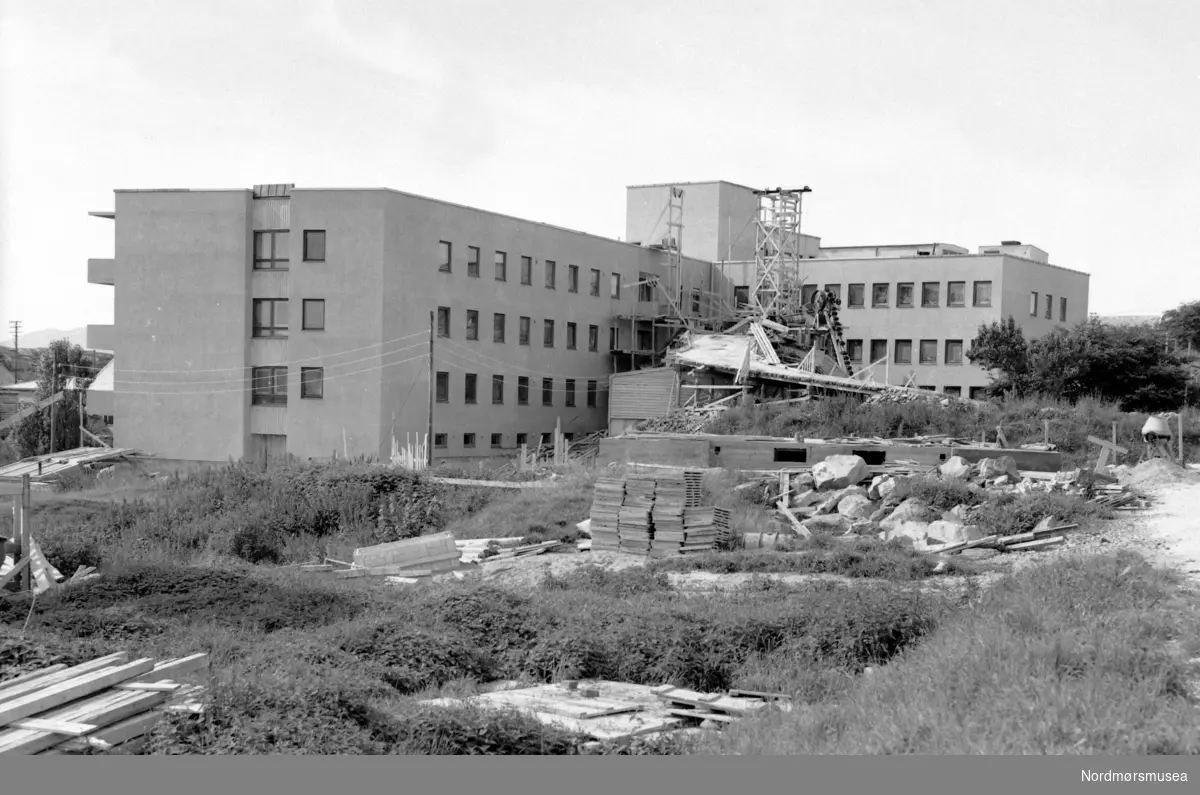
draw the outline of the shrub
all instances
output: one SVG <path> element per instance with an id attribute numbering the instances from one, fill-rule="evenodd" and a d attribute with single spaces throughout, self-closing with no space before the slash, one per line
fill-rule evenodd
<path id="1" fill-rule="evenodd" d="M 831 540 L 817 535 L 810 541 L 800 542 L 793 551 L 744 551 L 732 553 L 693 555 L 655 561 L 649 568 L 653 571 L 707 571 L 719 573 L 774 573 L 833 574 L 856 578 L 875 578 L 898 581 L 918 580 L 935 575 L 936 561 L 929 555 L 918 552 L 898 541 L 885 542 L 865 537 L 848 542 Z M 949 561 L 940 574 L 970 574 L 974 572 L 968 564 L 958 561 Z"/>
<path id="2" fill-rule="evenodd" d="M 483 680 L 490 678 L 492 667 L 485 653 L 460 634 L 452 631 L 434 632 L 413 626 L 407 622 L 388 621 L 354 633 L 340 643 L 340 648 L 359 659 L 383 666 L 382 680 L 401 693 L 411 693 L 460 678 Z"/>
<path id="3" fill-rule="evenodd" d="M 589 564 L 575 568 L 565 575 L 547 574 L 542 583 L 543 590 L 581 590 L 605 594 L 619 598 L 626 598 L 640 594 L 670 592 L 671 586 L 665 571 L 651 566 L 638 566 L 625 569 L 615 570 L 594 564 Z"/>
<path id="4" fill-rule="evenodd" d="M 1006 493 L 992 498 L 975 508 L 970 515 L 970 522 L 978 526 L 985 535 L 1012 535 L 1031 531 L 1045 516 L 1053 516 L 1058 523 L 1066 524 L 1081 523 L 1089 520 L 1109 518 L 1112 514 L 1108 509 L 1088 502 L 1077 496 L 1054 494 L 1043 492 L 1032 492 L 1027 494 Z"/>

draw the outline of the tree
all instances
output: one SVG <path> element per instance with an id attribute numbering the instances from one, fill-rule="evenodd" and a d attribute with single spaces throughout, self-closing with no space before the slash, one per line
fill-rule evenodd
<path id="1" fill-rule="evenodd" d="M 1176 308 L 1166 311 L 1162 316 L 1160 323 L 1162 328 L 1170 338 L 1183 348 L 1187 348 L 1190 344 L 1195 350 L 1200 351 L 1200 301 L 1192 301 L 1180 305 Z"/>
<path id="2" fill-rule="evenodd" d="M 994 393 L 1013 391 L 1020 395 L 1029 389 L 1030 349 L 1022 331 L 1011 314 L 1006 320 L 981 325 L 966 354 L 970 362 L 988 371 L 993 381 L 988 390 Z"/>
<path id="3" fill-rule="evenodd" d="M 90 369 L 81 346 L 71 344 L 69 339 L 64 338 L 53 342 L 40 354 L 36 369 L 38 387 L 35 400 L 40 402 L 65 389 L 69 385 L 73 386 L 57 404 L 54 411 L 56 452 L 83 446 L 79 430 L 80 393 L 91 384 Z M 17 440 L 23 456 L 41 455 L 50 452 L 52 410 L 48 407 L 24 419 L 17 430 Z"/>

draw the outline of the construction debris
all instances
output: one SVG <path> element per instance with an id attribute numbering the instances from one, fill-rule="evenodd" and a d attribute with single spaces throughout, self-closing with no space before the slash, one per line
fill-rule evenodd
<path id="1" fill-rule="evenodd" d="M 118 463 L 122 462 L 137 463 L 148 455 L 138 450 L 131 448 L 83 447 L 49 454 L 29 457 L 0 468 L 0 481 L 20 481 L 23 476 L 28 475 L 33 482 L 52 480 L 77 467 L 90 467 L 100 463 Z"/>
<path id="2" fill-rule="evenodd" d="M 60 664 L 0 682 L 0 754 L 57 754 L 126 748 L 143 737 L 168 712 L 202 713 L 203 687 L 179 683 L 174 677 L 206 671 L 210 661 L 203 653 L 156 663 L 149 657 L 129 662 L 127 653 L 121 652 L 68 668 Z"/>
<path id="3" fill-rule="evenodd" d="M 602 478 L 596 482 L 590 516 L 591 551 L 619 551 L 642 555 L 661 556 L 706 551 L 730 538 L 729 512 L 714 506 L 703 506 L 702 471 L 685 469 L 681 474 L 662 474 L 654 478 L 642 477 L 620 479 Z"/>

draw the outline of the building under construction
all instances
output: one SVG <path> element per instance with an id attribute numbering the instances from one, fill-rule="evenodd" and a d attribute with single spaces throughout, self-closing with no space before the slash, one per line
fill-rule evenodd
<path id="1" fill-rule="evenodd" d="M 784 397 L 821 389 L 875 392 L 886 386 L 964 394 L 987 383 L 986 375 L 963 362 L 963 350 L 980 322 L 1014 313 L 1031 337 L 1087 314 L 1087 275 L 1050 266 L 1038 249 L 1008 244 L 973 255 L 950 245 L 829 249 L 800 229 L 808 187 L 757 190 L 725 182 L 632 186 L 627 191 L 627 243 L 387 189 L 325 189 L 276 184 L 231 190 L 118 190 L 114 208 L 91 214 L 115 222 L 113 258 L 89 260 L 89 282 L 114 286 L 116 324 L 89 327 L 89 344 L 114 352 L 111 389 L 114 443 L 180 461 L 391 456 L 396 441 L 429 437 L 433 463 L 511 456 L 521 445 L 546 440 L 557 426 L 569 437 L 607 428 L 624 414 L 658 416 L 702 395 L 715 401 L 741 390 Z"/>

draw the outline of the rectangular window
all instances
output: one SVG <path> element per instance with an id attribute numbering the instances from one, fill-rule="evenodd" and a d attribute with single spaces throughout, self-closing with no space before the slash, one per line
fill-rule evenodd
<path id="1" fill-rule="evenodd" d="M 468 252 L 467 273 L 468 277 L 475 278 L 479 278 L 480 274 L 480 248 L 475 246 L 468 246 Z"/>
<path id="2" fill-rule="evenodd" d="M 477 374 L 471 373 L 466 373 L 464 380 L 464 402 L 467 404 L 477 404 Z"/>
<path id="3" fill-rule="evenodd" d="M 504 401 L 504 375 L 492 375 L 492 401 L 493 405 L 502 405 Z"/>
<path id="4" fill-rule="evenodd" d="M 449 403 L 449 373 L 445 371 L 440 371 L 436 373 L 435 391 L 436 401 L 439 403 Z"/>
<path id="5" fill-rule="evenodd" d="M 575 379 L 566 379 L 565 384 L 565 407 L 575 407 Z"/>
<path id="6" fill-rule="evenodd" d="M 600 297 L 601 271 L 597 269 L 590 269 L 589 294 L 594 297 Z"/>
<path id="7" fill-rule="evenodd" d="M 1052 319 L 1053 311 L 1053 298 L 1052 294 L 1046 294 L 1044 316 L 1045 319 Z"/>
<path id="8" fill-rule="evenodd" d="M 599 327 L 595 325 L 589 325 L 588 338 L 588 348 L 589 352 L 598 352 L 598 339 Z"/>
<path id="9" fill-rule="evenodd" d="M 937 365 L 937 340 L 920 340 L 919 359 L 920 364 L 925 365 Z"/>
<path id="10" fill-rule="evenodd" d="M 324 330 L 325 326 L 325 301 L 322 299 L 304 299 L 302 302 L 302 330 Z"/>
<path id="11" fill-rule="evenodd" d="M 253 337 L 286 337 L 288 329 L 288 299 L 253 299 Z"/>
<path id="12" fill-rule="evenodd" d="M 494 313 L 493 318 L 493 343 L 505 343 L 506 323 L 506 316 L 501 313 Z"/>
<path id="13" fill-rule="evenodd" d="M 911 364 L 912 360 L 912 340 L 896 340 L 894 348 L 894 362 L 898 364 Z"/>
<path id="14" fill-rule="evenodd" d="M 818 290 L 817 285 L 803 285 L 801 289 L 801 300 L 803 305 L 807 306 L 812 304 Z M 851 295 L 853 292 L 853 286 L 851 286 Z"/>
<path id="15" fill-rule="evenodd" d="M 649 351 L 653 348 L 652 341 L 652 334 L 651 330 L 637 329 L 637 350 L 642 351 Z"/>
<path id="16" fill-rule="evenodd" d="M 698 288 L 691 291 L 691 313 L 697 315 L 701 313 L 701 292 Z"/>
<path id="17" fill-rule="evenodd" d="M 527 433 L 516 433 L 516 442 L 517 446 L 523 446 L 527 444 Z"/>
<path id="18" fill-rule="evenodd" d="M 306 261 L 325 261 L 326 257 L 326 232 L 323 230 L 305 230 L 303 240 L 303 259 Z"/>
<path id="19" fill-rule="evenodd" d="M 506 252 L 500 251 L 495 251 L 494 258 L 495 280 L 503 282 L 507 280 L 507 256 Z"/>
<path id="20" fill-rule="evenodd" d="M 953 307 L 961 307 L 965 306 L 965 293 L 966 281 L 952 281 L 948 283 L 947 305 Z"/>
<path id="21" fill-rule="evenodd" d="M 300 367 L 301 379 L 301 393 L 300 397 L 303 399 L 319 399 L 323 398 L 323 367 Z"/>
<path id="22" fill-rule="evenodd" d="M 452 272 L 452 243 L 447 241 L 439 241 L 439 265 L 438 270 L 442 272 Z"/>
<path id="23" fill-rule="evenodd" d="M 463 448 L 475 448 L 475 438 L 476 438 L 474 433 L 464 433 L 463 438 Z"/>
<path id="24" fill-rule="evenodd" d="M 872 286 L 872 306 L 878 308 L 884 308 L 889 306 L 889 298 L 890 284 L 886 283 L 874 283 Z"/>
<path id="25" fill-rule="evenodd" d="M 566 348 L 569 350 L 576 350 L 577 325 L 573 322 L 568 322 L 566 328 Z"/>
<path id="26" fill-rule="evenodd" d="M 438 307 L 437 312 L 437 334 L 439 337 L 450 338 L 450 307 Z"/>
<path id="27" fill-rule="evenodd" d="M 650 302 L 654 300 L 654 286 L 652 282 L 653 275 L 645 272 L 639 272 L 638 299 L 639 302 Z"/>
<path id="28" fill-rule="evenodd" d="M 1066 322 L 1067 308 L 1067 297 L 1060 297 L 1059 304 L 1059 322 Z"/>
<path id="29" fill-rule="evenodd" d="M 490 446 L 493 448 L 500 448 L 502 445 L 502 433 L 492 433 L 490 436 Z"/>
<path id="30" fill-rule="evenodd" d="M 277 406 L 287 405 L 287 367 L 257 367 L 252 369 L 252 405 Z"/>
<path id="31" fill-rule="evenodd" d="M 528 256 L 521 256 L 521 285 L 531 285 L 532 275 L 532 258 Z"/>
<path id="32" fill-rule="evenodd" d="M 914 283 L 898 283 L 897 288 L 897 307 L 904 308 L 912 308 L 914 305 Z"/>
<path id="33" fill-rule="evenodd" d="M 254 269 L 287 269 L 289 265 L 289 230 L 266 230 L 254 232 Z"/>
<path id="34" fill-rule="evenodd" d="M 621 292 L 621 281 L 619 273 L 613 272 L 610 277 L 610 298 L 619 300 Z"/>
<path id="35" fill-rule="evenodd" d="M 1029 312 L 1030 316 L 1036 317 L 1037 315 L 1039 294 L 1035 291 L 1031 291 L 1030 296 L 1030 303 Z"/>
<path id="36" fill-rule="evenodd" d="M 556 261 L 547 260 L 545 263 L 545 287 L 548 289 L 556 289 Z"/>
<path id="37" fill-rule="evenodd" d="M 987 387 L 971 387 L 969 395 L 971 400 L 985 400 Z"/>
<path id="38" fill-rule="evenodd" d="M 949 396 L 954 396 L 958 397 L 961 396 L 961 391 L 962 391 L 960 386 L 943 386 L 943 393 Z"/>
<path id="39" fill-rule="evenodd" d="M 947 340 L 945 344 L 945 364 L 950 365 L 959 365 L 963 364 L 963 357 L 964 349 L 962 340 Z"/>
<path id="40" fill-rule="evenodd" d="M 749 305 L 749 285 L 734 286 L 734 296 L 735 308 L 740 308 Z"/>
<path id="41" fill-rule="evenodd" d="M 848 285 L 847 302 L 848 308 L 863 308 L 865 305 L 865 283 L 852 283 Z"/>
<path id="42" fill-rule="evenodd" d="M 542 400 L 544 406 L 553 406 L 553 378 L 542 378 Z"/>
<path id="43" fill-rule="evenodd" d="M 448 444 L 448 435 L 445 433 L 435 433 L 434 438 L 434 442 L 435 448 L 446 448 Z"/>
<path id="44" fill-rule="evenodd" d="M 940 282 L 924 282 L 922 285 L 922 307 L 938 307 L 940 298 Z"/>
<path id="45" fill-rule="evenodd" d="M 614 351 L 618 350 L 619 344 L 619 329 L 616 327 L 609 327 L 609 350 Z"/>
<path id="46" fill-rule="evenodd" d="M 986 307 L 991 306 L 992 290 L 992 285 L 991 281 L 975 281 L 973 284 L 973 305 L 979 307 Z"/>
<path id="47" fill-rule="evenodd" d="M 518 390 L 517 399 L 518 405 L 528 405 L 529 397 L 529 378 L 525 376 L 518 376 Z"/>
<path id="48" fill-rule="evenodd" d="M 871 340 L 870 357 L 870 365 L 887 358 L 887 340 Z"/>
<path id="49" fill-rule="evenodd" d="M 847 355 L 850 362 L 855 363 L 861 363 L 863 354 L 863 340 L 859 339 L 854 339 L 846 341 Z"/>
<path id="50" fill-rule="evenodd" d="M 571 264 L 568 267 L 568 292 L 573 293 L 578 293 L 579 281 L 579 269 L 577 265 Z"/>
<path id="51" fill-rule="evenodd" d="M 519 318 L 519 345 L 526 346 L 530 345 L 530 332 L 531 318 L 523 316 Z"/>
<path id="52" fill-rule="evenodd" d="M 477 310 L 466 310 L 466 339 L 469 341 L 478 341 L 479 314 Z"/>
<path id="53" fill-rule="evenodd" d="M 588 408 L 597 408 L 597 382 L 593 380 L 589 380 L 587 384 L 587 391 L 586 404 Z"/>
<path id="54" fill-rule="evenodd" d="M 824 287 L 825 291 L 831 293 L 834 297 L 836 299 L 840 301 L 841 297 L 841 284 L 826 284 Z"/>
<path id="55" fill-rule="evenodd" d="M 554 320 L 544 320 L 544 336 L 543 343 L 545 348 L 553 348 L 555 343 L 555 329 Z"/>

